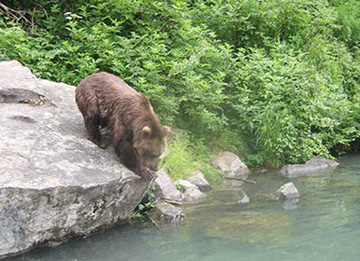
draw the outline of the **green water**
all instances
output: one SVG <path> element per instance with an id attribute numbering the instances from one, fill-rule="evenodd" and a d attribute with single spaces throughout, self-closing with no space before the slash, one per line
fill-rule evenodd
<path id="1" fill-rule="evenodd" d="M 137 224 L 115 228 L 82 240 L 73 241 L 57 247 L 40 249 L 11 260 L 42 261 L 90 261 L 94 260 L 109 261 L 125 260 L 131 261 L 214 260 L 224 261 L 243 260 L 257 260 L 261 261 L 274 260 L 327 260 L 360 260 L 360 155 L 340 158 L 341 167 L 332 172 L 318 177 L 300 178 L 293 181 L 301 194 L 299 202 L 293 206 L 280 201 L 271 201 L 263 197 L 255 197 L 259 193 L 269 193 L 290 180 L 280 176 L 275 172 L 251 175 L 250 179 L 256 180 L 257 185 L 247 184 L 245 190 L 251 200 L 250 204 L 243 206 L 236 203 L 242 195 L 237 191 L 214 189 L 208 196 L 206 201 L 199 205 L 184 207 L 188 217 L 185 226 L 158 230 L 147 224 Z"/>

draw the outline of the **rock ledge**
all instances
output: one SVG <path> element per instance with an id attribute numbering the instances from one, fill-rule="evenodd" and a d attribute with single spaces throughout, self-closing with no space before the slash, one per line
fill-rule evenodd
<path id="1" fill-rule="evenodd" d="M 87 235 L 94 231 L 128 219 L 148 188 L 149 183 L 144 181 L 121 165 L 112 148 L 102 150 L 87 140 L 82 117 L 77 108 L 74 97 L 75 87 L 64 84 L 38 79 L 28 69 L 16 61 L 0 62 L 0 208 L 0 258 L 20 253 L 41 245 L 61 242 L 70 237 Z"/>

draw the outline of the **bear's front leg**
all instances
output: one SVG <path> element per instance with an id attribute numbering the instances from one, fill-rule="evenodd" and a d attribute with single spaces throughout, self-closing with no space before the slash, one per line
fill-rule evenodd
<path id="1" fill-rule="evenodd" d="M 152 179 L 156 177 L 155 172 L 151 170 L 145 165 L 141 159 L 139 159 L 139 167 L 138 171 L 140 174 L 140 176 L 149 181 L 153 180 Z"/>
<path id="2" fill-rule="evenodd" d="M 121 162 L 130 170 L 134 172 L 136 174 L 149 181 L 153 179 L 154 177 L 153 173 L 144 165 L 142 161 L 139 157 L 132 145 L 131 142 L 127 141 L 118 141 L 114 143 L 114 147 L 117 154 L 120 158 Z"/>

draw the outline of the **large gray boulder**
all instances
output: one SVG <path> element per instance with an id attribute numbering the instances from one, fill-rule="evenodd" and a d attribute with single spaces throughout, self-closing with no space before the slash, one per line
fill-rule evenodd
<path id="1" fill-rule="evenodd" d="M 340 164 L 334 160 L 328 159 L 320 156 L 316 156 L 311 159 L 304 164 L 292 164 L 286 165 L 281 168 L 280 173 L 284 176 L 290 178 L 294 178 L 308 176 L 315 176 L 335 168 Z"/>
<path id="2" fill-rule="evenodd" d="M 103 151 L 87 139 L 82 117 L 77 108 L 74 97 L 75 87 L 64 84 L 38 79 L 28 69 L 15 61 L 0 62 L 0 231 L 0 258 L 19 253 L 44 244 L 58 243 L 70 237 L 87 235 L 92 232 L 128 219 L 148 188 L 149 184 L 120 164 L 112 148 Z"/>
<path id="3" fill-rule="evenodd" d="M 161 169 L 155 173 L 157 177 L 154 182 L 155 192 L 155 198 L 158 199 L 162 199 L 171 201 L 180 202 L 182 201 L 182 196 L 180 192 L 179 192 L 171 179 L 169 175 L 164 169 Z"/>

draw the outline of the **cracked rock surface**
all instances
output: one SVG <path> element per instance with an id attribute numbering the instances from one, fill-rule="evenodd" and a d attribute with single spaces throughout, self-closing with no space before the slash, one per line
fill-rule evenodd
<path id="1" fill-rule="evenodd" d="M 71 237 L 87 235 L 92 232 L 128 219 L 148 188 L 149 183 L 122 166 L 112 148 L 103 151 L 87 139 L 82 117 L 75 103 L 75 86 L 38 79 L 25 67 L 16 61 L 0 62 L 0 231 L 0 258 L 26 251 L 36 246 L 61 242 Z"/>

